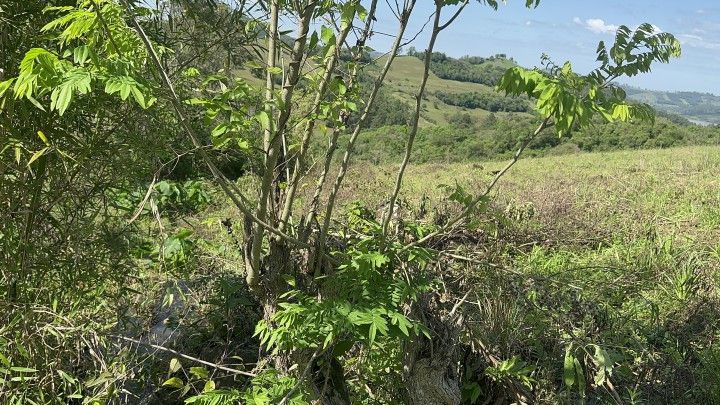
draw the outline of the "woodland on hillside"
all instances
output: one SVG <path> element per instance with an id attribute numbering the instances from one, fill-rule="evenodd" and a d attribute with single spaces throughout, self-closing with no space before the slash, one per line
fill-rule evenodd
<path id="1" fill-rule="evenodd" d="M 716 176 L 720 161 L 718 128 L 696 126 L 677 116 L 657 114 L 649 105 L 628 100 L 616 79 L 628 80 L 681 56 L 680 41 L 650 24 L 619 27 L 611 43 L 598 44 L 596 68 L 587 74 L 575 71 L 572 63 L 543 57 L 538 68 L 523 68 L 506 56 L 452 58 L 435 50 L 437 40 L 471 8 L 503 11 L 498 1 L 434 0 L 432 15 L 418 15 L 418 1 L 338 0 L 191 1 L 187 0 L 0 0 L 0 402 L 10 404 L 285 404 L 712 403 L 720 401 L 717 280 L 719 209 Z M 377 51 L 367 45 L 380 23 L 394 26 L 392 47 Z M 427 18 L 428 43 L 408 42 L 410 19 Z M 408 44 L 425 50 L 400 56 Z M 541 0 L 525 0 L 526 8 L 543 7 Z"/>

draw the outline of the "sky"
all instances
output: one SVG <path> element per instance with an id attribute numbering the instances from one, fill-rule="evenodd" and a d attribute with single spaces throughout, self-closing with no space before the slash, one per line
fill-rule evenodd
<path id="1" fill-rule="evenodd" d="M 525 0 L 509 0 L 496 11 L 472 0 L 470 4 L 459 18 L 446 30 L 441 33 L 435 49 L 455 57 L 466 55 L 487 56 L 502 53 L 514 58 L 522 66 L 531 67 L 539 65 L 541 54 L 546 53 L 558 64 L 570 60 L 576 71 L 586 73 L 595 68 L 596 48 L 600 40 L 612 45 L 615 31 L 620 24 L 635 27 L 644 22 L 652 23 L 663 31 L 674 34 L 682 44 L 682 57 L 671 61 L 670 65 L 656 64 L 651 73 L 623 80 L 621 83 L 653 90 L 710 92 L 720 96 L 720 0 L 651 1 L 647 0 L 542 0 L 536 9 L 524 8 Z M 388 51 L 393 38 L 382 34 L 397 32 L 396 22 L 386 4 L 378 12 L 378 20 L 370 46 L 379 51 Z M 405 36 L 410 38 L 419 32 L 434 10 L 434 0 L 419 0 Z M 431 24 L 425 28 L 411 45 L 420 50 L 426 49 Z M 453 12 L 448 8 L 444 15 L 450 16 Z"/>

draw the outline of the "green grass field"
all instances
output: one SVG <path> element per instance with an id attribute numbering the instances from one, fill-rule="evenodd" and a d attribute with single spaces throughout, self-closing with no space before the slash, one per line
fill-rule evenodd
<path id="1" fill-rule="evenodd" d="M 535 208 L 535 217 L 547 222 L 572 221 L 588 224 L 602 222 L 605 227 L 621 226 L 632 227 L 654 224 L 665 232 L 675 232 L 678 237 L 711 240 L 720 236 L 716 229 L 720 222 L 720 147 L 687 147 L 681 148 L 577 154 L 521 159 L 500 182 L 495 193 L 499 202 L 518 204 L 531 203 Z M 471 192 L 483 187 L 490 178 L 492 172 L 501 168 L 506 161 L 483 163 L 438 165 L 416 165 L 409 168 L 403 191 L 405 197 L 415 202 L 423 195 L 437 199 L 445 192 L 438 186 L 460 184 Z M 387 190 L 391 184 L 394 167 L 371 167 L 359 165 L 352 169 L 360 173 L 360 180 L 349 186 L 345 198 L 349 200 L 356 196 L 378 196 L 371 204 L 379 203 L 383 195 L 376 190 Z"/>
<path id="2" fill-rule="evenodd" d="M 479 215 L 476 230 L 450 243 L 458 259 L 446 262 L 448 277 L 462 276 L 467 289 L 484 298 L 476 332 L 505 359 L 518 354 L 536 368 L 534 377 L 543 386 L 555 385 L 562 374 L 563 351 L 570 350 L 579 358 L 597 356 L 597 344 L 618 364 L 611 379 L 619 390 L 607 389 L 606 395 L 631 403 L 637 396 L 651 403 L 716 403 L 720 398 L 720 362 L 718 297 L 720 257 L 720 147 L 693 147 L 687 148 L 584 154 L 521 160 L 500 183 L 488 212 Z M 470 194 L 479 191 L 504 161 L 484 164 L 426 165 L 410 167 L 403 192 L 407 209 L 416 213 L 423 195 L 431 198 L 429 213 L 424 220 L 432 222 L 458 208 L 443 198 L 442 184 L 462 184 Z M 377 190 L 390 190 L 395 167 L 354 167 L 357 178 L 347 189 L 344 201 L 364 198 L 371 208 L 379 207 L 383 197 Z M 539 393 L 538 403 L 567 403 L 578 400 L 578 392 L 568 391 Z"/>

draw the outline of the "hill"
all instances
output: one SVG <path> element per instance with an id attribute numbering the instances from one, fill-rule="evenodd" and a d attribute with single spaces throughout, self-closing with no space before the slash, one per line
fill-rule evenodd
<path id="1" fill-rule="evenodd" d="M 532 103 L 525 97 L 507 97 L 496 92 L 493 85 L 508 68 L 517 65 L 514 60 L 504 55 L 453 58 L 441 53 L 434 53 L 427 85 L 421 106 L 420 128 L 413 157 L 415 163 L 467 162 L 500 158 L 511 154 L 515 149 L 520 136 L 531 132 L 536 124 Z M 655 123 L 606 123 L 599 119 L 595 124 L 562 138 L 550 132 L 539 137 L 531 144 L 527 153 L 536 156 L 569 153 L 716 144 L 720 141 L 720 132 L 716 128 L 694 125 L 688 120 L 714 122 L 712 116 L 690 115 L 687 119 L 679 114 L 703 102 L 707 105 L 714 96 L 697 97 L 695 93 L 664 93 L 627 89 L 628 97 L 654 105 L 668 106 L 672 103 L 685 105 L 685 109 L 660 108 Z M 400 158 L 404 153 L 407 125 L 414 109 L 415 99 L 424 69 L 422 55 L 411 49 L 408 55 L 397 56 L 367 122 L 367 135 L 360 138 L 356 148 L 358 160 L 379 164 Z M 361 92 L 369 92 L 374 76 L 387 60 L 380 55 L 367 69 L 361 80 Z M 254 77 L 248 69 L 240 74 L 254 85 L 263 86 L 262 80 Z M 313 147 L 319 154 L 324 145 L 325 139 L 319 136 Z M 347 142 L 346 136 L 341 136 L 340 143 Z M 683 95 L 682 101 L 677 100 L 679 95 Z"/>
<path id="2" fill-rule="evenodd" d="M 689 92 L 685 91 L 679 92 L 671 92 L 647 90 L 630 87 L 625 88 L 629 98 L 649 104 L 661 111 L 680 115 L 688 119 L 693 122 L 704 125 L 713 124 L 720 124 L 720 97 L 709 93 Z"/>
<path id="3" fill-rule="evenodd" d="M 488 104 L 494 101 L 499 105 L 503 99 L 508 100 L 495 91 L 493 86 L 489 84 L 493 77 L 499 78 L 498 74 L 515 65 L 514 61 L 503 57 L 483 58 L 472 57 L 457 59 L 448 58 L 443 54 L 438 58 L 433 60 L 432 70 L 429 76 L 426 93 L 422 107 L 421 126 L 451 124 L 453 117 L 459 114 L 466 114 L 476 121 L 481 121 L 487 118 L 493 112 L 501 119 L 507 116 L 510 111 L 506 111 L 502 108 L 493 108 L 489 105 L 480 106 L 473 108 L 466 102 L 464 106 L 461 99 L 487 100 Z M 396 59 L 386 81 L 386 88 L 389 93 L 410 104 L 414 104 L 414 99 L 423 71 L 423 63 L 411 50 L 409 55 L 401 56 Z M 477 69 L 478 73 L 490 73 L 484 77 L 480 74 L 475 76 L 476 82 L 465 80 L 459 80 L 460 68 L 453 72 L 452 68 L 463 67 L 469 65 Z M 382 58 L 377 61 L 377 65 L 382 65 L 386 60 Z M 471 63 L 466 60 L 484 60 L 479 63 Z M 457 101 L 453 102 L 451 95 L 455 95 Z M 457 79 L 450 79 L 446 77 L 454 77 Z"/>
<path id="4" fill-rule="evenodd" d="M 434 52 L 421 117 L 420 126 L 453 124 L 460 114 L 468 116 L 476 122 L 484 121 L 492 112 L 501 120 L 510 113 L 530 113 L 533 107 L 523 98 L 506 97 L 494 91 L 494 85 L 507 69 L 517 65 L 513 58 L 500 54 L 488 57 L 466 56 L 459 58 L 452 58 L 441 52 Z M 720 97 L 712 94 L 686 91 L 678 92 L 659 91 L 642 89 L 630 86 L 623 86 L 629 99 L 649 104 L 658 110 L 664 116 L 677 123 L 684 121 L 672 115 L 684 118 L 693 124 L 706 125 L 720 125 Z M 414 99 L 423 71 L 422 54 L 411 47 L 407 55 L 397 56 L 385 82 L 384 95 L 402 101 L 410 107 L 414 104 Z M 246 69 L 240 69 L 240 75 L 254 85 L 263 86 L 265 82 Z M 379 56 L 370 68 L 369 73 L 377 71 L 385 62 L 385 57 Z"/>
<path id="5" fill-rule="evenodd" d="M 490 82 L 516 63 L 502 54 L 489 58 L 469 57 L 454 59 L 439 53 L 434 54 L 425 94 L 422 103 L 420 128 L 413 157 L 414 163 L 431 163 L 465 162 L 499 158 L 513 152 L 521 135 L 532 132 L 536 124 L 531 105 L 528 99 L 506 97 L 496 92 Z M 654 123 L 605 123 L 599 119 L 595 124 L 562 138 L 549 132 L 533 141 L 527 153 L 535 156 L 551 154 L 632 149 L 662 148 L 676 146 L 714 144 L 719 140 L 720 132 L 714 128 L 698 126 L 679 116 L 660 112 Z M 396 59 L 389 73 L 367 130 L 368 134 L 360 138 L 356 147 L 357 158 L 377 164 L 401 158 L 404 152 L 407 128 L 406 124 L 414 108 L 415 98 L 423 71 L 423 62 L 412 49 L 409 55 L 401 56 Z M 381 57 L 371 69 L 369 77 L 386 62 Z"/>
<path id="6" fill-rule="evenodd" d="M 493 89 L 494 85 L 506 69 L 517 65 L 513 59 L 501 54 L 490 57 L 467 56 L 460 58 L 453 58 L 441 53 L 433 53 L 432 73 L 429 78 L 426 102 L 423 106 L 423 124 L 438 124 L 447 123 L 447 117 L 464 111 L 476 118 L 484 118 L 491 112 L 529 112 L 531 108 L 523 108 L 525 100 L 510 100 L 497 94 Z M 625 89 L 630 99 L 649 104 L 661 112 L 681 116 L 694 123 L 703 125 L 720 124 L 720 97 L 709 93 L 689 92 L 671 92 L 646 90 L 628 86 Z M 392 93 L 404 100 L 411 101 L 416 90 L 423 68 L 421 54 L 411 49 L 406 56 L 398 57 L 389 74 L 388 87 L 392 89 Z"/>

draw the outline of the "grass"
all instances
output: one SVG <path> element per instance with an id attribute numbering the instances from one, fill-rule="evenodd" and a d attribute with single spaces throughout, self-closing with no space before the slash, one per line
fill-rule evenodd
<path id="1" fill-rule="evenodd" d="M 481 217 L 479 228 L 443 249 L 450 249 L 469 260 L 447 264 L 447 275 L 484 302 L 481 312 L 474 313 L 475 332 L 499 358 L 519 357 L 535 366 L 537 403 L 577 403 L 581 393 L 562 385 L 562 359 L 566 349 L 572 348 L 590 382 L 599 370 L 593 357 L 596 345 L 606 350 L 616 366 L 611 388 L 596 387 L 594 397 L 602 403 L 614 403 L 610 395 L 630 403 L 636 396 L 650 403 L 717 403 L 720 399 L 720 380 L 714 376 L 720 368 L 720 347 L 714 343 L 720 334 L 718 300 L 720 245 L 720 147 L 688 147 L 671 149 L 579 154 L 521 160 L 501 181 L 495 191 L 491 211 Z M 431 213 L 423 220 L 433 222 L 459 207 L 443 198 L 447 193 L 440 185 L 462 184 L 469 193 L 477 193 L 505 162 L 476 164 L 416 165 L 408 169 L 403 195 L 408 216 L 417 213 L 423 196 L 429 197 Z M 345 203 L 361 197 L 380 212 L 387 194 L 377 190 L 390 190 L 396 167 L 355 166 L 344 199 Z"/>
<path id="2" fill-rule="evenodd" d="M 562 224 L 572 222 L 586 227 L 601 226 L 607 231 L 631 228 L 639 232 L 652 225 L 664 233 L 674 234 L 683 239 L 708 242 L 719 238 L 720 210 L 720 179 L 716 176 L 720 165 L 720 148 L 700 146 L 679 148 L 599 153 L 586 153 L 538 158 L 521 159 L 500 182 L 495 193 L 499 204 L 533 205 L 536 219 L 545 225 L 560 228 Z M 498 161 L 489 163 L 416 165 L 409 167 L 402 194 L 415 205 L 424 194 L 435 201 L 446 193 L 438 186 L 461 184 L 471 193 L 483 188 L 493 172 L 500 169 L 506 162 Z M 349 201 L 358 196 L 373 196 L 370 205 L 380 204 L 385 196 L 376 190 L 390 190 L 395 170 L 394 166 L 373 167 L 359 165 L 352 168 L 353 173 L 348 177 L 357 180 L 348 185 L 344 200 Z"/>
<path id="3" fill-rule="evenodd" d="M 460 266 L 461 283 L 485 300 L 484 310 L 474 314 L 478 334 L 501 359 L 517 355 L 535 366 L 537 403 L 565 403 L 577 401 L 581 393 L 570 388 L 544 391 L 546 387 L 561 387 L 563 353 L 569 349 L 581 362 L 589 379 L 598 378 L 597 347 L 605 349 L 615 366 L 610 385 L 597 386 L 594 396 L 604 402 L 613 402 L 610 397 L 627 401 L 637 396 L 651 403 L 718 403 L 720 382 L 715 376 L 720 367 L 720 348 L 715 342 L 720 333 L 718 302 L 720 243 L 720 147 L 689 147 L 683 148 L 570 155 L 521 160 L 502 181 L 494 194 L 493 207 L 474 234 L 453 246 L 456 252 L 473 260 Z M 441 184 L 462 184 L 471 193 L 479 191 L 504 161 L 484 164 L 426 165 L 410 167 L 403 192 L 409 210 L 416 210 L 423 195 L 430 196 L 435 212 L 448 209 Z M 390 185 L 395 167 L 353 168 L 360 175 L 351 187 L 353 196 L 373 196 Z"/>

